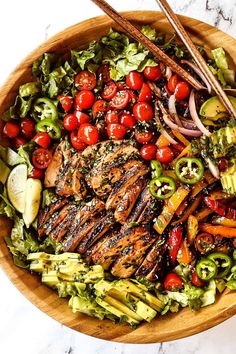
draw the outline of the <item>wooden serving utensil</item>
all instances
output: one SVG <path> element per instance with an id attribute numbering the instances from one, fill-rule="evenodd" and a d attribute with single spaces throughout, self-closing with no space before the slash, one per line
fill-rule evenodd
<path id="1" fill-rule="evenodd" d="M 168 66 L 176 73 L 180 76 L 186 81 L 193 87 L 198 90 L 204 89 L 204 86 L 197 80 L 193 77 L 166 54 L 157 46 L 152 42 L 132 24 L 120 14 L 104 0 L 91 0 L 100 8 L 120 26 L 132 37 L 139 42 L 151 52 L 155 58 L 159 61 L 161 60 L 164 64 Z"/>
<path id="2" fill-rule="evenodd" d="M 166 0 L 156 0 L 157 4 L 158 4 L 172 26 L 187 48 L 201 71 L 221 101 L 232 117 L 233 116 L 236 120 L 236 111 L 234 107 L 225 92 L 216 78 L 209 68 L 207 64 L 196 47 L 187 33 L 184 28 L 177 16 L 173 11 L 169 5 Z"/>

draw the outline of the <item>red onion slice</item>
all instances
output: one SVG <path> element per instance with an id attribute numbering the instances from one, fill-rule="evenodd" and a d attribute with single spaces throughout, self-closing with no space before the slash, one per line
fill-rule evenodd
<path id="1" fill-rule="evenodd" d="M 150 89 L 154 92 L 157 97 L 161 98 L 161 89 L 158 87 L 157 87 L 155 83 L 148 81 L 147 82 L 147 83 Z"/>
<path id="2" fill-rule="evenodd" d="M 191 121 L 181 118 L 182 125 L 184 128 L 192 130 L 193 128 L 193 130 L 197 128 L 195 123 L 192 121 Z"/>
<path id="3" fill-rule="evenodd" d="M 161 133 L 170 143 L 174 145 L 178 144 L 178 142 L 172 138 L 169 134 L 164 128 L 161 122 L 159 117 L 157 105 L 155 103 L 155 119 L 157 124 L 159 125 Z"/>
<path id="4" fill-rule="evenodd" d="M 218 168 L 213 161 L 209 158 L 206 159 L 206 160 L 208 164 L 209 169 L 212 175 L 217 179 L 221 178 L 220 177 L 220 173 Z"/>
<path id="5" fill-rule="evenodd" d="M 209 137 L 211 134 L 205 127 L 201 121 L 198 115 L 196 108 L 195 99 L 195 94 L 193 89 L 190 94 L 189 102 L 189 106 L 190 114 L 194 122 L 200 131 L 205 135 Z"/>
<path id="6" fill-rule="evenodd" d="M 162 113 L 164 122 L 172 129 L 178 131 L 183 134 L 189 136 L 198 137 L 202 135 L 202 132 L 198 130 L 194 130 L 186 129 L 182 127 L 180 127 L 172 121 L 168 113 L 162 103 L 158 100 L 157 102 L 160 109 Z"/>
<path id="7" fill-rule="evenodd" d="M 184 64 L 185 64 L 192 68 L 195 72 L 202 80 L 205 84 L 209 93 L 211 93 L 212 89 L 210 85 L 204 75 L 201 71 L 196 65 L 196 64 L 193 63 L 187 60 L 181 60 L 181 63 Z"/>
<path id="8" fill-rule="evenodd" d="M 174 118 L 175 121 L 178 126 L 183 127 L 182 123 L 179 117 L 177 112 L 175 103 L 176 103 L 175 95 L 171 95 L 169 98 L 168 103 L 168 107 L 170 115 Z"/>

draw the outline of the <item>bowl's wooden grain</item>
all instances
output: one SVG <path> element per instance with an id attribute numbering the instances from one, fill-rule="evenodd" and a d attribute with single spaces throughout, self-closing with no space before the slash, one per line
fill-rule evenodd
<path id="1" fill-rule="evenodd" d="M 197 313 L 192 313 L 189 309 L 185 309 L 176 314 L 166 316 L 158 318 L 150 324 L 143 324 L 133 331 L 126 325 L 116 325 L 107 320 L 101 321 L 85 316 L 72 313 L 68 306 L 68 301 L 58 297 L 55 292 L 40 283 L 39 278 L 22 269 L 16 267 L 13 263 L 12 258 L 5 244 L 3 237 L 9 234 L 11 225 L 6 219 L 0 218 L 0 264 L 14 285 L 35 305 L 50 316 L 65 325 L 80 332 L 99 338 L 114 341 L 130 343 L 149 343 L 167 341 L 188 336 L 205 330 L 225 320 L 236 313 L 236 299 L 235 292 L 226 293 L 219 297 L 215 304 L 203 309 Z M 31 63 L 46 51 L 64 53 L 72 48 L 84 48 L 91 41 L 106 33 L 110 25 L 119 30 L 121 29 L 105 16 L 85 21 L 69 28 L 51 38 L 31 53 L 11 74 L 0 92 L 0 117 L 13 101 L 19 85 L 30 80 L 31 76 Z M 236 43 L 234 39 L 219 30 L 199 21 L 181 16 L 181 20 L 196 42 L 203 43 L 210 48 L 219 46 L 223 46 L 232 58 L 236 58 Z M 149 24 L 161 31 L 168 32 L 172 31 L 167 21 L 161 13 L 149 11 L 129 12 L 123 14 L 136 25 Z M 0 142 L 4 140 L 0 137 Z"/>

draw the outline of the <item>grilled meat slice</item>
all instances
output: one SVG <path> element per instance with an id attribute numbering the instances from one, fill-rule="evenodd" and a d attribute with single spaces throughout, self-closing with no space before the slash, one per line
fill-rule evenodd
<path id="1" fill-rule="evenodd" d="M 142 238 L 138 240 L 133 244 L 130 245 L 123 250 L 115 263 L 112 267 L 111 271 L 112 275 L 113 275 L 120 278 L 127 278 L 132 276 L 132 275 L 137 269 L 143 260 L 146 250 L 152 245 L 154 241 L 155 243 L 155 239 L 150 233 L 146 233 Z"/>
<path id="2" fill-rule="evenodd" d="M 43 227 L 44 231 L 45 234 L 48 235 L 52 232 L 52 230 L 56 228 L 60 223 L 64 222 L 64 220 L 68 214 L 72 212 L 72 210 L 76 209 L 76 206 L 71 202 L 67 204 L 59 211 L 56 211 L 44 225 Z"/>
<path id="3" fill-rule="evenodd" d="M 85 236 L 79 245 L 77 249 L 78 253 L 82 254 L 98 240 L 114 225 L 115 221 L 113 213 L 108 213 L 108 214 L 98 220 L 91 231 Z"/>
<path id="4" fill-rule="evenodd" d="M 158 203 L 157 199 L 150 195 L 150 197 L 143 210 L 139 216 L 137 220 L 138 223 L 143 224 L 147 224 L 153 219 L 157 209 Z"/>
<path id="5" fill-rule="evenodd" d="M 92 261 L 96 264 L 101 264 L 106 271 L 115 260 L 120 253 L 122 251 L 131 244 L 135 243 L 139 239 L 146 235 L 148 232 L 143 226 L 138 226 L 131 229 L 127 229 L 122 232 L 118 232 L 114 235 L 111 238 L 109 234 L 102 242 L 100 246 L 92 255 Z"/>
<path id="6" fill-rule="evenodd" d="M 65 205 L 69 203 L 69 200 L 66 198 L 62 198 L 64 199 L 60 199 L 41 210 L 38 217 L 38 233 L 40 238 L 44 233 L 43 225 L 44 227 L 44 225 L 55 212 L 60 209 Z"/>
<path id="7" fill-rule="evenodd" d="M 115 211 L 114 214 L 116 221 L 122 224 L 124 224 L 130 213 L 135 203 L 146 183 L 144 179 L 140 179 L 126 191 L 123 197 L 120 202 L 119 202 Z"/>
<path id="8" fill-rule="evenodd" d="M 77 207 L 75 204 L 73 209 L 72 207 L 70 211 L 69 209 L 68 212 L 65 217 L 60 224 L 56 225 L 58 226 L 54 228 L 50 234 L 50 237 L 54 239 L 58 242 L 60 242 L 65 234 L 67 233 L 68 229 L 72 224 L 74 220 L 75 216 L 77 212 Z"/>
<path id="9" fill-rule="evenodd" d="M 126 173 L 121 179 L 121 180 L 116 183 L 113 189 L 106 202 L 106 208 L 107 210 L 112 209 L 116 209 L 117 205 L 123 196 L 126 190 L 132 186 L 138 179 L 148 173 L 148 169 L 146 165 L 139 161 L 136 161 L 132 168 L 129 169 Z"/>
<path id="10" fill-rule="evenodd" d="M 136 222 L 146 205 L 151 196 L 150 191 L 149 193 L 149 188 L 147 185 L 148 182 L 146 180 L 146 185 L 144 189 L 140 195 L 129 216 L 127 220 L 126 219 L 126 224 L 128 225 L 133 222 Z"/>
<path id="11" fill-rule="evenodd" d="M 159 238 L 151 249 L 146 256 L 144 260 L 138 269 L 135 274 L 137 276 L 146 276 L 147 279 L 151 281 L 153 280 L 153 277 L 156 273 L 159 268 L 163 258 L 163 255 L 166 249 L 167 245 L 164 239 L 160 238 Z"/>

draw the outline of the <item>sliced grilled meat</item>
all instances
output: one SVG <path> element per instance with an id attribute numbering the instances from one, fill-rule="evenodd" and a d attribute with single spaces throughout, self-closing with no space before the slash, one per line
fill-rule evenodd
<path id="1" fill-rule="evenodd" d="M 137 269 L 142 262 L 145 254 L 145 251 L 152 245 L 154 241 L 155 243 L 155 239 L 150 233 L 146 233 L 142 238 L 138 240 L 133 244 L 130 245 L 123 250 L 115 263 L 112 267 L 111 272 L 114 276 L 121 278 L 127 278 L 132 276 L 132 275 Z"/>
<path id="2" fill-rule="evenodd" d="M 72 224 L 74 220 L 75 216 L 78 211 L 77 212 L 77 207 L 75 204 L 73 209 L 72 207 L 71 210 L 69 210 L 67 214 L 60 224 L 57 225 L 50 234 L 50 237 L 54 239 L 58 242 L 60 242 L 65 234 L 67 233 L 68 229 Z"/>
<path id="3" fill-rule="evenodd" d="M 136 161 L 132 168 L 129 169 L 126 173 L 121 179 L 121 180 L 116 183 L 113 189 L 106 202 L 106 208 L 107 210 L 112 209 L 116 209 L 117 205 L 123 196 L 126 190 L 132 186 L 141 176 L 143 176 L 148 173 L 148 169 L 146 165 L 139 161 Z"/>
<path id="4" fill-rule="evenodd" d="M 139 216 L 137 220 L 138 223 L 143 224 L 148 224 L 154 217 L 155 213 L 157 209 L 158 203 L 157 199 L 150 195 L 150 197 L 146 204 L 146 205 L 143 210 Z"/>
<path id="5" fill-rule="evenodd" d="M 131 244 L 135 243 L 139 239 L 149 233 L 143 226 L 138 226 L 133 228 L 127 229 L 122 232 L 119 232 L 111 237 L 108 233 L 108 235 L 101 244 L 98 248 L 92 255 L 92 259 L 95 264 L 101 264 L 106 271 L 115 260 L 120 253 L 122 251 Z"/>
<path id="6" fill-rule="evenodd" d="M 77 249 L 77 250 L 81 255 L 98 240 L 114 225 L 115 221 L 113 213 L 109 213 L 102 218 L 100 218 L 94 226 L 92 230 L 83 238 Z"/>
<path id="7" fill-rule="evenodd" d="M 58 225 L 63 222 L 67 215 L 71 213 L 72 211 L 76 209 L 76 206 L 71 202 L 67 204 L 59 211 L 56 211 L 44 225 L 43 227 L 44 231 L 45 234 L 48 235 L 52 232 L 53 229 L 57 227 L 57 225 Z"/>
<path id="8" fill-rule="evenodd" d="M 124 224 L 130 213 L 135 203 L 146 183 L 144 179 L 140 179 L 132 186 L 125 193 L 123 197 L 120 202 L 119 202 L 115 211 L 114 214 L 116 221 L 122 224 Z"/>
<path id="9" fill-rule="evenodd" d="M 149 193 L 149 188 L 147 185 L 148 182 L 146 180 L 146 185 L 144 189 L 140 195 L 135 205 L 127 220 L 126 219 L 126 224 L 128 225 L 133 222 L 136 222 L 146 205 L 151 196 L 150 191 Z"/>

